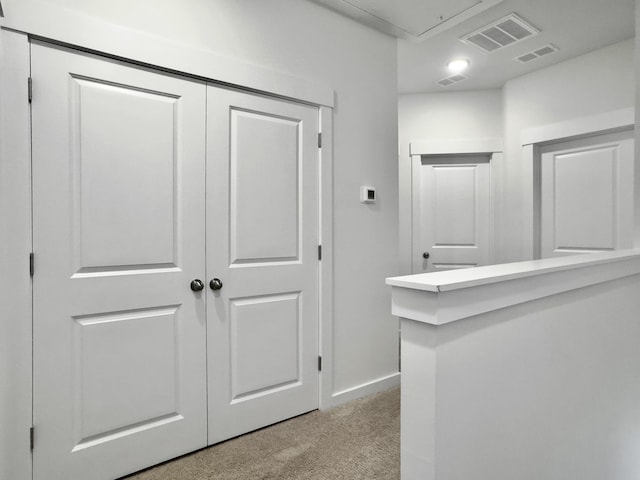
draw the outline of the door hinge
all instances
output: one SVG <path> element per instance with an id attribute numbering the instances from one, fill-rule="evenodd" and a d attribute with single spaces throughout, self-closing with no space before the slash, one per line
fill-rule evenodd
<path id="1" fill-rule="evenodd" d="M 28 77 L 28 102 L 30 103 L 32 102 L 33 94 L 33 86 L 32 77 Z"/>
<path id="2" fill-rule="evenodd" d="M 320 356 L 318 356 L 318 371 L 322 372 L 322 357 Z"/>
<path id="3" fill-rule="evenodd" d="M 29 433 L 30 443 L 30 450 L 33 450 L 34 448 L 34 443 L 35 439 L 34 432 L 34 426 L 31 426 L 30 429 Z"/>
<path id="4" fill-rule="evenodd" d="M 29 255 L 29 272 L 31 277 L 35 276 L 34 275 L 35 263 L 34 254 L 32 251 Z"/>
<path id="5" fill-rule="evenodd" d="M 318 148 L 321 148 L 322 146 L 322 133 L 318 133 Z"/>
<path id="6" fill-rule="evenodd" d="M 318 260 L 321 261 L 322 259 L 322 245 L 318 245 Z"/>

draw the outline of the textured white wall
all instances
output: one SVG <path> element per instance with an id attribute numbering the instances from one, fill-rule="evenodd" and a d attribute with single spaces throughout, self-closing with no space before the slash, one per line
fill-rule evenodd
<path id="1" fill-rule="evenodd" d="M 502 138 L 502 99 L 500 90 L 485 90 L 462 92 L 400 95 L 398 100 L 399 156 L 399 196 L 400 259 L 401 273 L 406 274 L 411 273 L 411 166 L 409 152 L 409 142 L 422 139 L 459 139 Z"/>

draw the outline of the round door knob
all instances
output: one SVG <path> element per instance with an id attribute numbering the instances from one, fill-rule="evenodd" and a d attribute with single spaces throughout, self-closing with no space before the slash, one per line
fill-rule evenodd
<path id="1" fill-rule="evenodd" d="M 204 283 L 199 279 L 195 279 L 191 282 L 190 286 L 191 290 L 195 292 L 202 291 L 204 288 Z"/>
<path id="2" fill-rule="evenodd" d="M 423 255 L 422 255 L 424 259 L 428 259 L 430 256 L 429 252 L 424 252 Z"/>
<path id="3" fill-rule="evenodd" d="M 219 279 L 218 278 L 214 278 L 210 281 L 209 285 L 211 289 L 212 290 L 217 291 L 215 290 L 220 290 L 223 286 L 223 282 Z"/>

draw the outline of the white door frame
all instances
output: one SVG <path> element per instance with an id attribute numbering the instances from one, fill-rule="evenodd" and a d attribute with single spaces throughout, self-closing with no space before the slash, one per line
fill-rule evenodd
<path id="1" fill-rule="evenodd" d="M 2 31 L 0 38 L 0 244 L 0 302 L 2 309 L 0 316 L 0 388 L 3 392 L 0 400 L 0 479 L 31 479 L 31 462 L 29 429 L 32 422 L 32 336 L 31 280 L 28 266 L 32 244 L 31 235 L 31 213 L 30 112 L 26 79 L 30 71 L 28 38 L 24 35 L 12 32 Z"/>
<path id="2" fill-rule="evenodd" d="M 423 156 L 486 154 L 490 155 L 491 173 L 490 216 L 490 238 L 489 253 L 490 263 L 494 262 L 494 245 L 495 233 L 494 215 L 497 197 L 495 189 L 498 183 L 495 178 L 496 172 L 495 164 L 502 161 L 503 144 L 500 138 L 479 138 L 477 139 L 439 139 L 415 140 L 410 142 L 411 170 L 411 254 L 413 259 L 415 255 L 419 254 L 418 247 L 415 243 L 415 230 L 420 224 L 420 170 Z M 413 271 L 413 260 L 411 261 L 412 273 L 423 273 Z"/>
<path id="3" fill-rule="evenodd" d="M 323 359 L 323 367 L 320 373 L 320 409 L 333 406 L 333 231 L 333 119 L 334 91 L 328 87 L 207 52 L 195 51 L 186 56 L 184 46 L 162 41 L 167 50 L 158 47 L 159 38 L 130 31 L 124 36 L 118 27 L 98 21 L 91 29 L 81 29 L 92 34 L 77 37 L 51 27 L 55 21 L 29 23 L 29 19 L 46 18 L 41 14 L 30 16 L 13 15 L 12 31 L 4 27 L 0 31 L 0 220 L 0 244 L 4 246 L 0 253 L 0 304 L 3 308 L 0 331 L 0 385 L 6 394 L 0 397 L 0 478 L 26 480 L 31 478 L 30 429 L 32 425 L 32 286 L 29 271 L 29 254 L 32 250 L 31 183 L 31 133 L 27 81 L 30 75 L 30 35 L 38 36 L 39 40 L 57 43 L 79 50 L 91 49 L 124 61 L 142 62 L 215 83 L 234 84 L 247 90 L 318 106 L 322 146 L 319 150 L 320 196 L 320 241 L 322 245 L 322 260 L 320 264 L 319 351 Z M 162 63 L 153 63 L 144 52 L 166 52 Z M 38 90 L 37 78 L 32 88 L 36 99 Z M 76 39 L 78 43 L 63 42 Z"/>
<path id="4" fill-rule="evenodd" d="M 541 199 L 540 158 L 539 148 L 546 144 L 580 139 L 586 137 L 633 129 L 635 125 L 635 109 L 631 107 L 590 116 L 581 117 L 566 121 L 526 129 L 521 132 L 521 138 L 523 169 L 523 207 L 522 211 L 523 219 L 523 230 L 524 252 L 528 252 L 525 259 L 533 259 L 540 258 Z M 634 196 L 636 227 L 640 210 L 640 169 L 635 168 L 635 181 Z M 636 234 L 635 243 L 639 241 Z"/>

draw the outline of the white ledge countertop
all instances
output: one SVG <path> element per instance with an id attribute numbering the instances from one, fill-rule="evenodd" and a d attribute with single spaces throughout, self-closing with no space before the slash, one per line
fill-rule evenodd
<path id="1" fill-rule="evenodd" d="M 636 250 L 622 250 L 610 252 L 603 252 L 535 260 L 470 268 L 393 277 L 386 278 L 386 285 L 436 292 L 440 292 L 511 280 L 601 264 L 622 261 L 640 257 L 640 249 Z"/>
<path id="2" fill-rule="evenodd" d="M 455 270 L 419 274 L 386 278 L 386 283 L 392 287 L 392 313 L 398 316 L 437 325 L 536 299 L 625 277 L 640 274 L 640 249 L 632 249 L 552 258 Z"/>

